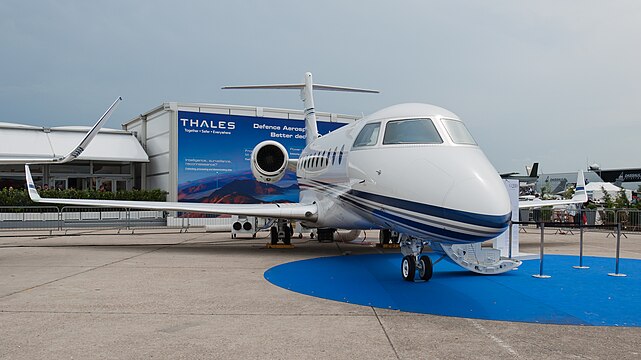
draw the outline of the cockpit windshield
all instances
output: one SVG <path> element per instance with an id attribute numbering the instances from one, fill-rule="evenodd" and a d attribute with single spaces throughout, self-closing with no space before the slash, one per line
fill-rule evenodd
<path id="1" fill-rule="evenodd" d="M 396 120 L 387 122 L 383 140 L 383 144 L 439 144 L 443 142 L 431 119 L 407 119 L 405 120 Z"/>
<path id="2" fill-rule="evenodd" d="M 467 129 L 463 122 L 458 120 L 448 119 L 443 119 L 442 121 L 449 135 L 454 143 L 459 144 L 463 144 L 478 145 L 474 139 Z"/>
<path id="3" fill-rule="evenodd" d="M 355 148 L 367 146 L 371 146 L 376 145 L 379 136 L 380 126 L 380 122 L 372 123 L 365 125 L 358 135 L 354 143 L 353 147 Z"/>

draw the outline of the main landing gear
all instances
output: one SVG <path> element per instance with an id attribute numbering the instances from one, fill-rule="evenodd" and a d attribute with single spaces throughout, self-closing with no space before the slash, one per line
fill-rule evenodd
<path id="1" fill-rule="evenodd" d="M 424 245 L 422 240 L 421 240 L 403 235 L 400 241 L 401 251 L 404 256 L 401 265 L 401 272 L 404 280 L 409 281 L 414 281 L 417 271 L 420 279 L 428 282 L 431 278 L 433 273 L 433 265 L 431 259 L 426 255 L 421 255 Z"/>
<path id="2" fill-rule="evenodd" d="M 291 237 L 293 233 L 293 229 L 291 225 L 287 220 L 282 219 L 278 219 L 275 226 L 270 227 L 270 239 L 271 245 L 276 245 L 280 239 L 283 243 L 283 244 L 287 245 L 291 245 Z"/>

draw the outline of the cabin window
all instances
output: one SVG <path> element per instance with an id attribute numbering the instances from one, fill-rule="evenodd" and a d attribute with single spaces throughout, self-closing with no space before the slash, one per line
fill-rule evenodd
<path id="1" fill-rule="evenodd" d="M 408 119 L 406 120 L 401 120 L 389 121 L 386 126 L 385 133 L 383 140 L 383 144 L 439 144 L 443 142 L 431 119 Z"/>
<path id="2" fill-rule="evenodd" d="M 474 139 L 467 129 L 463 122 L 458 120 L 448 119 L 443 119 L 442 121 L 450 137 L 454 143 L 463 144 L 478 145 Z"/>
<path id="3" fill-rule="evenodd" d="M 353 146 L 354 148 L 368 146 L 372 146 L 377 143 L 380 130 L 380 123 L 374 123 L 366 124 L 360 132 L 357 137 L 355 141 Z"/>

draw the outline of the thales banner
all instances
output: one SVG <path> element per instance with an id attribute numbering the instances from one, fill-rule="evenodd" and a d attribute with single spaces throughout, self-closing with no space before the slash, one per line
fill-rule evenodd
<path id="1" fill-rule="evenodd" d="M 250 156 L 255 145 L 264 140 L 274 140 L 280 142 L 287 150 L 290 158 L 297 159 L 305 146 L 305 138 L 304 121 L 258 117 L 178 111 L 178 182 L 177 196 L 179 201 L 206 203 L 235 203 L 298 202 L 299 192 L 295 173 L 288 171 L 282 180 L 274 184 L 265 184 L 255 181 L 250 168 Z M 318 126 L 320 134 L 325 134 L 346 124 L 343 123 L 319 122 Z"/>

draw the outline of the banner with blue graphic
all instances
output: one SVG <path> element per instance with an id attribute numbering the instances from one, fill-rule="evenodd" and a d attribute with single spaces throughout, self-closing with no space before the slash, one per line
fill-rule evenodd
<path id="1" fill-rule="evenodd" d="M 246 204 L 272 202 L 298 202 L 299 190 L 295 173 L 288 170 L 283 179 L 275 184 L 268 184 L 257 182 L 251 173 L 250 160 L 252 150 L 260 142 L 266 140 L 276 140 L 287 149 L 290 158 L 297 159 L 305 146 L 305 136 L 304 121 L 247 116 L 214 114 L 196 112 L 178 111 L 178 182 L 177 197 L 179 201 L 206 203 L 227 203 Z M 325 134 L 344 125 L 344 123 L 318 122 L 319 133 Z"/>

